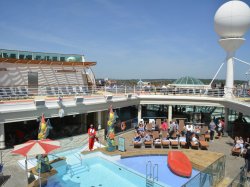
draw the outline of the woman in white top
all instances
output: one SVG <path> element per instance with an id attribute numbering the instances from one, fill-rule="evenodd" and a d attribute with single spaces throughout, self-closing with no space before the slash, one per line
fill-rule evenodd
<path id="1" fill-rule="evenodd" d="M 199 141 L 196 137 L 194 133 L 192 136 L 192 142 L 196 144 L 199 144 Z"/>

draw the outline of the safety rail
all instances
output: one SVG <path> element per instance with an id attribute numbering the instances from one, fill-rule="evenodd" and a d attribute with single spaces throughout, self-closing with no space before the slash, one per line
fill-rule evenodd
<path id="1" fill-rule="evenodd" d="M 224 89 L 210 88 L 205 87 L 197 88 L 192 87 L 178 88 L 172 88 L 174 87 L 166 88 L 162 88 L 158 87 L 152 88 L 139 88 L 136 86 L 117 86 L 111 87 L 101 86 L 103 87 L 95 86 L 72 85 L 40 86 L 35 87 L 31 87 L 27 86 L 21 86 L 13 87 L 15 86 L 5 87 L 0 87 L 0 100 L 17 99 L 32 98 L 36 96 L 48 96 L 52 97 L 67 96 L 83 96 L 90 95 L 88 96 L 100 95 L 104 96 L 108 94 L 117 95 L 125 94 L 142 95 L 161 95 L 184 96 L 194 96 L 201 97 L 199 96 L 220 97 L 224 97 Z M 249 89 L 235 89 L 234 92 L 235 97 L 249 97 Z"/>
<path id="2" fill-rule="evenodd" d="M 195 176 L 193 178 L 183 185 L 182 186 L 182 187 L 186 187 L 199 186 L 206 187 L 215 186 L 224 178 L 225 174 L 225 164 L 226 156 L 222 156 L 206 168 L 201 171 Z"/>
<path id="3" fill-rule="evenodd" d="M 242 166 L 240 171 L 228 186 L 229 187 L 233 187 L 237 186 L 244 187 L 249 187 L 250 185 L 250 179 L 247 175 L 247 162 L 243 167 Z"/>
<path id="4" fill-rule="evenodd" d="M 150 161 L 148 161 L 146 165 L 146 187 L 153 187 L 156 179 L 157 182 L 158 180 L 158 164 L 154 164 L 153 169 L 152 166 L 152 162 Z"/>

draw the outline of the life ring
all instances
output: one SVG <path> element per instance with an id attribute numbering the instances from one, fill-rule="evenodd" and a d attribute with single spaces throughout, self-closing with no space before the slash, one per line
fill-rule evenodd
<path id="1" fill-rule="evenodd" d="M 121 124 L 121 129 L 123 132 L 126 128 L 126 124 L 127 123 L 123 122 Z"/>

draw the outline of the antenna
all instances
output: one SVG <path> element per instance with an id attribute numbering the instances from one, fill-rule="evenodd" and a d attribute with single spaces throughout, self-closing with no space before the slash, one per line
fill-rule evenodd
<path id="1" fill-rule="evenodd" d="M 216 33 L 220 36 L 219 42 L 222 48 L 226 51 L 227 55 L 226 62 L 227 60 L 227 65 L 226 84 L 224 88 L 224 97 L 229 98 L 234 97 L 233 93 L 234 79 L 234 59 L 235 51 L 244 43 L 245 39 L 243 38 L 245 33 L 248 31 L 250 23 L 250 10 L 249 6 L 245 3 L 241 1 L 229 1 L 222 5 L 217 11 L 214 18 L 215 25 L 215 29 Z"/>

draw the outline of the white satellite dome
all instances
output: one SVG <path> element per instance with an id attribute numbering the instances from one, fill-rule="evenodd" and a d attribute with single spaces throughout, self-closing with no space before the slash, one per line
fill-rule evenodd
<path id="1" fill-rule="evenodd" d="M 241 1 L 235 0 L 226 3 L 221 6 L 217 11 L 214 18 L 215 24 L 215 30 L 218 35 L 222 38 L 237 38 L 242 37 L 246 33 L 250 26 L 250 10 L 249 6 L 245 3 Z"/>
<path id="2" fill-rule="evenodd" d="M 75 62 L 76 60 L 76 58 L 72 56 L 70 57 L 69 57 L 65 60 L 68 62 Z"/>

